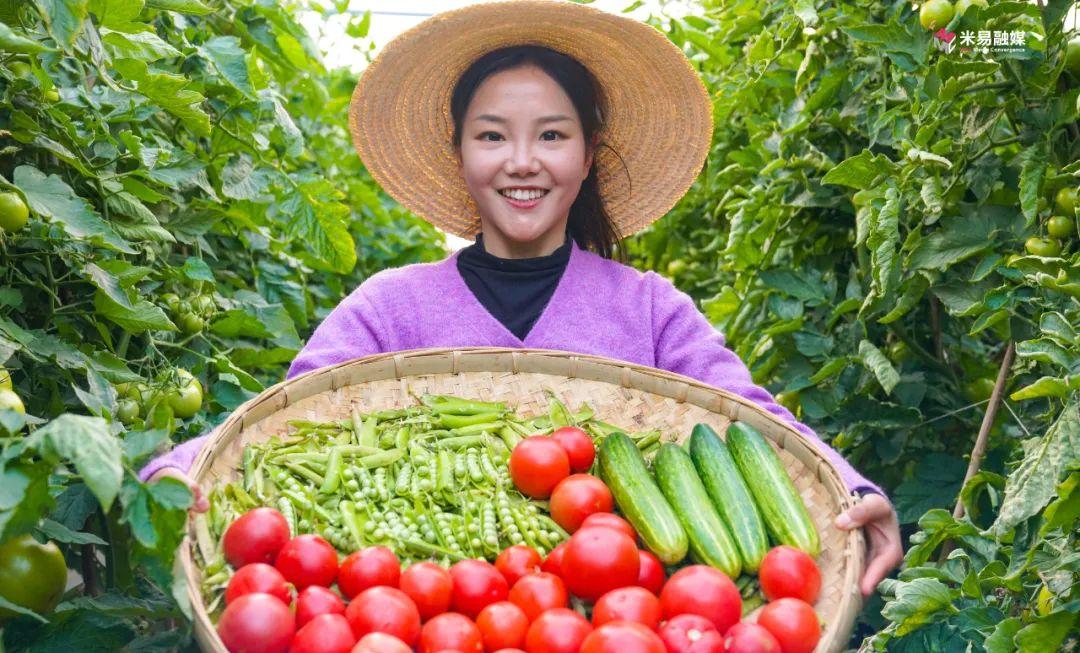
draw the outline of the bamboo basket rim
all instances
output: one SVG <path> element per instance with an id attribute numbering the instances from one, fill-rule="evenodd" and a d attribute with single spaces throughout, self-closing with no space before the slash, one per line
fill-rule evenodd
<path id="1" fill-rule="evenodd" d="M 188 475 L 200 485 L 216 452 L 250 426 L 302 399 L 328 390 L 309 383 L 312 379 L 327 375 L 331 378 L 330 392 L 348 385 L 346 371 L 354 367 L 375 365 L 385 361 L 393 361 L 392 371 L 386 376 L 369 381 L 424 375 L 496 370 L 517 373 L 533 372 L 554 375 L 550 370 L 529 368 L 541 367 L 544 362 L 563 362 L 567 365 L 565 377 L 611 382 L 590 372 L 598 368 L 620 368 L 619 385 L 670 398 L 679 403 L 689 402 L 734 420 L 742 420 L 745 411 L 782 428 L 782 439 L 762 431 L 762 435 L 786 450 L 794 440 L 817 459 L 816 478 L 837 499 L 843 511 L 856 504 L 838 471 L 821 450 L 789 423 L 746 398 L 684 375 L 614 358 L 555 349 L 475 346 L 471 347 L 428 347 L 373 354 L 314 369 L 271 386 L 239 406 L 217 427 L 194 460 Z M 865 567 L 865 540 L 860 528 L 846 533 L 844 550 L 840 556 L 847 561 L 842 586 L 845 590 L 839 606 L 823 631 L 816 652 L 833 653 L 844 649 L 856 616 L 862 607 L 863 599 L 857 583 Z M 216 641 L 216 630 L 202 601 L 198 570 L 192 555 L 195 516 L 189 515 L 188 524 L 178 557 L 187 586 L 186 591 L 196 635 L 201 647 L 210 642 L 201 640 L 200 635 Z M 413 372 L 417 359 L 443 358 L 449 368 L 442 372 Z M 722 413 L 718 406 L 725 401 L 736 408 Z M 648 380 L 658 380 L 658 387 L 641 387 Z M 202 649 L 224 651 L 218 639 L 217 649 L 207 647 Z"/>

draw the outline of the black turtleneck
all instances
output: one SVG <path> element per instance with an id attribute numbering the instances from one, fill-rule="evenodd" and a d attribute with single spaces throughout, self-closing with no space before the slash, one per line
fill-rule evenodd
<path id="1" fill-rule="evenodd" d="M 476 242 L 462 249 L 457 257 L 457 267 L 467 285 L 480 302 L 491 314 L 520 340 L 524 340 L 550 300 L 567 265 L 572 247 L 572 241 L 568 231 L 564 243 L 550 255 L 523 259 L 504 259 L 488 253 L 484 247 L 481 234 L 476 235 Z"/>

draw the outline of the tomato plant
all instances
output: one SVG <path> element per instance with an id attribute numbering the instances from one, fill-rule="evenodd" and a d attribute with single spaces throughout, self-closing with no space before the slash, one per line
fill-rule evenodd
<path id="1" fill-rule="evenodd" d="M 63 555 L 55 543 L 49 542 L 42 544 L 29 535 L 22 535 L 0 544 L 0 596 L 15 605 L 39 613 L 50 613 L 60 600 L 67 582 L 67 569 Z M 13 616 L 15 612 L 0 606 L 0 623 Z"/>

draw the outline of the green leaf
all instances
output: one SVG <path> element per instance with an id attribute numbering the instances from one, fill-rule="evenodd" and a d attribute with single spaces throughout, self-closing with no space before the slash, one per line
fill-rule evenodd
<path id="1" fill-rule="evenodd" d="M 1013 653 L 1016 649 L 1013 639 L 1015 635 L 1020 629 L 1022 624 L 1019 618 L 1012 617 L 1004 620 L 997 624 L 993 632 L 986 640 L 984 644 L 987 653 Z"/>
<path id="2" fill-rule="evenodd" d="M 918 578 L 909 582 L 899 584 L 894 599 L 886 603 L 881 614 L 894 623 L 897 636 L 903 636 L 923 626 L 944 618 L 958 610 L 952 605 L 952 595 L 948 586 L 934 578 Z"/>
<path id="3" fill-rule="evenodd" d="M 237 37 L 233 36 L 219 36 L 208 40 L 200 48 L 200 52 L 210 60 L 216 69 L 228 83 L 248 97 L 254 97 L 254 91 L 249 78 L 246 54 Z"/>
<path id="4" fill-rule="evenodd" d="M 887 357 L 875 346 L 869 340 L 862 340 L 859 344 L 859 355 L 864 366 L 868 368 L 875 376 L 887 394 L 891 393 L 900 380 L 899 375 Z"/>
<path id="5" fill-rule="evenodd" d="M 126 331 L 133 334 L 137 334 L 153 330 L 177 331 L 177 327 L 168 317 L 161 308 L 145 299 L 138 299 L 131 308 L 127 308 L 115 302 L 105 293 L 99 291 L 94 293 L 94 306 L 97 313 L 120 326 Z"/>
<path id="6" fill-rule="evenodd" d="M 818 306 L 828 303 L 831 299 L 825 288 L 825 284 L 820 271 L 813 269 L 795 271 L 783 269 L 765 269 L 758 274 L 764 284 L 781 291 L 804 302 L 810 306 Z"/>
<path id="7" fill-rule="evenodd" d="M 41 623 L 48 624 L 48 620 L 32 610 L 26 608 L 12 602 L 0 595 L 0 608 L 2 608 L 18 614 L 34 618 Z"/>
<path id="8" fill-rule="evenodd" d="M 143 0 L 90 0 L 89 11 L 96 16 L 98 23 L 103 27 L 98 29 L 102 35 L 114 29 L 131 31 L 137 34 L 142 26 L 134 23 L 143 8 Z"/>
<path id="9" fill-rule="evenodd" d="M 1044 653 L 1048 651 L 1057 651 L 1068 635 L 1072 632 L 1072 628 L 1077 619 L 1077 614 L 1072 612 L 1060 611 L 1041 618 L 1019 630 L 1013 639 L 1017 646 L 1017 653 Z"/>
<path id="10" fill-rule="evenodd" d="M 17 34 L 6 24 L 0 22 L 0 51 L 31 54 L 50 51 L 54 48 L 48 48 L 31 39 L 26 38 Z"/>
<path id="11" fill-rule="evenodd" d="M 893 322 L 905 315 L 920 302 L 929 286 L 929 280 L 922 274 L 917 274 L 905 282 L 903 293 L 895 308 L 884 316 L 878 319 L 878 323 L 887 324 Z"/>
<path id="12" fill-rule="evenodd" d="M 66 526 L 50 519 L 44 519 L 37 529 L 48 539 L 70 544 L 93 544 L 106 547 L 108 543 L 92 533 L 73 531 Z"/>
<path id="13" fill-rule="evenodd" d="M 891 61 L 904 71 L 912 72 L 925 63 L 930 39 L 928 32 L 920 28 L 915 20 L 905 26 L 891 20 L 888 24 L 867 24 L 841 28 L 852 38 L 880 46 Z"/>
<path id="14" fill-rule="evenodd" d="M 919 269 L 944 270 L 983 251 L 994 244 L 989 235 L 995 230 L 995 224 L 992 219 L 986 216 L 958 217 L 942 219 L 940 228 L 924 238 L 908 259 L 908 266 Z"/>
<path id="15" fill-rule="evenodd" d="M 196 15 L 206 15 L 212 13 L 213 9 L 203 3 L 199 0 L 146 0 L 147 7 L 167 10 Z"/>
<path id="16" fill-rule="evenodd" d="M 157 106 L 174 115 L 197 136 L 208 136 L 210 132 L 210 118 L 199 106 L 205 98 L 199 93 L 189 90 L 183 90 L 192 82 L 186 77 L 169 73 L 150 72 L 145 61 L 129 58 L 114 61 L 116 68 L 129 80 L 135 83 L 137 91 L 149 99 Z"/>
<path id="17" fill-rule="evenodd" d="M 131 58 L 146 61 L 155 61 L 164 58 L 181 56 L 181 52 L 151 31 L 128 33 L 116 31 L 103 27 L 100 31 L 102 42 L 110 54 L 114 59 Z M 107 2 L 108 6 L 121 5 L 126 3 Z"/>
<path id="18" fill-rule="evenodd" d="M 47 459 L 71 461 L 87 486 L 98 499 L 103 509 L 107 512 L 120 489 L 123 473 L 121 462 L 121 448 L 118 440 L 109 431 L 107 423 L 102 418 L 63 414 L 37 430 L 28 438 L 27 447 L 34 450 Z"/>
<path id="19" fill-rule="evenodd" d="M 1024 441 L 1026 454 L 1019 467 L 1008 477 L 1004 497 L 997 519 L 989 531 L 999 538 L 1011 531 L 1017 524 L 1040 511 L 1051 499 L 1063 470 L 1076 468 L 1080 458 L 1080 399 L 1074 397 L 1042 438 Z"/>
<path id="20" fill-rule="evenodd" d="M 47 175 L 33 166 L 23 165 L 16 168 L 13 175 L 14 182 L 26 196 L 30 208 L 35 212 L 52 219 L 73 237 L 87 240 L 129 254 L 136 253 L 130 244 L 115 233 L 108 223 L 103 220 L 85 199 L 79 196 L 56 174 Z"/>
<path id="21" fill-rule="evenodd" d="M 1021 154 L 1020 158 L 1022 163 L 1019 184 L 1019 189 L 1021 208 L 1029 226 L 1033 224 L 1037 216 L 1038 207 L 1037 206 L 1047 162 L 1047 157 L 1045 149 L 1045 142 L 1040 141 L 1026 148 Z"/>
<path id="22" fill-rule="evenodd" d="M 188 257 L 183 265 L 182 270 L 185 276 L 190 279 L 196 281 L 202 281 L 214 284 L 215 280 L 212 270 L 209 266 L 203 259 L 194 257 Z"/>
<path id="23" fill-rule="evenodd" d="M 960 493 L 967 466 L 964 461 L 953 456 L 935 452 L 927 454 L 921 459 L 912 476 L 900 484 L 893 493 L 893 501 L 900 523 L 905 524 L 917 522 L 922 515 L 935 508 L 952 508 Z"/>
<path id="24" fill-rule="evenodd" d="M 836 165 L 820 180 L 824 184 L 834 184 L 847 186 L 862 190 L 872 188 L 880 177 L 891 175 L 896 172 L 896 165 L 884 155 L 872 155 L 868 149 L 863 152 Z"/>
<path id="25" fill-rule="evenodd" d="M 82 30 L 84 21 L 88 14 L 88 0 L 35 0 L 50 32 L 57 42 L 67 49 L 74 43 L 75 39 Z"/>
<path id="26" fill-rule="evenodd" d="M 342 195 L 325 180 L 304 183 L 280 203 L 280 212 L 292 218 L 288 233 L 289 237 L 303 240 L 308 243 L 314 255 L 323 263 L 339 273 L 346 273 L 354 268 L 357 258 L 355 244 L 346 224 L 346 219 L 351 213 L 348 207 L 340 202 Z"/>
<path id="27" fill-rule="evenodd" d="M 1016 345 L 1016 355 L 1022 358 L 1026 358 L 1059 366 L 1065 371 L 1080 370 L 1080 353 L 1071 353 L 1050 338 L 1039 338 L 1034 340 L 1023 341 Z"/>
<path id="28" fill-rule="evenodd" d="M 83 272 L 95 286 L 116 304 L 127 310 L 135 310 L 127 293 L 122 286 L 120 279 L 93 263 L 87 263 L 83 268 Z"/>
<path id="29" fill-rule="evenodd" d="M 52 510 L 54 502 L 49 492 L 49 477 L 53 466 L 43 461 L 32 463 L 8 461 L 0 472 L 0 540 L 6 540 L 17 535 L 30 532 L 46 514 Z"/>
<path id="30" fill-rule="evenodd" d="M 1011 394 L 1009 398 L 1016 402 L 1040 397 L 1065 397 L 1072 391 L 1080 390 L 1080 373 L 1060 378 L 1045 376 Z"/>

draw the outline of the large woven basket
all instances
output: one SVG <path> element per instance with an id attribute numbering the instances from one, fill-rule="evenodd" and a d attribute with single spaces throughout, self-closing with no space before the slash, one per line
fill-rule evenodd
<path id="1" fill-rule="evenodd" d="M 844 532 L 831 525 L 834 517 L 853 503 L 833 465 L 797 430 L 748 400 L 684 376 L 608 358 L 554 350 L 479 348 L 419 349 L 370 356 L 309 372 L 274 386 L 239 407 L 220 427 L 195 460 L 190 474 L 207 492 L 216 484 L 237 480 L 244 445 L 286 432 L 289 419 L 340 419 L 348 417 L 353 406 L 362 411 L 415 405 L 412 395 L 435 393 L 508 403 L 524 416 L 547 413 L 548 400 L 543 389 L 550 388 L 568 407 L 587 402 L 595 411 L 597 418 L 632 431 L 662 428 L 664 440 L 683 441 L 697 422 L 707 423 L 722 435 L 731 421 L 742 420 L 759 430 L 776 448 L 805 503 L 820 534 L 822 587 L 815 610 L 824 623 L 818 653 L 842 651 L 862 603 L 857 584 L 864 568 L 864 541 L 860 531 Z M 192 525 L 180 553 L 194 615 L 197 641 L 205 652 L 225 653 L 199 593 L 200 573 L 193 560 L 194 529 Z"/>

